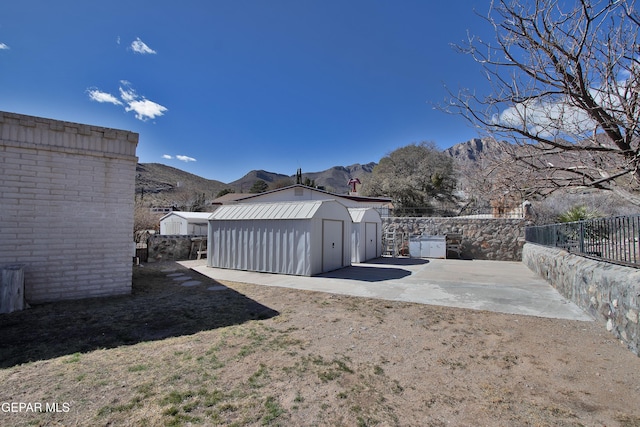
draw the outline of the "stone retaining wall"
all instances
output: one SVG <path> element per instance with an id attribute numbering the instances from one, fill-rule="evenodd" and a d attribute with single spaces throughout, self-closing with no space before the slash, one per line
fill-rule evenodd
<path id="1" fill-rule="evenodd" d="M 599 321 L 606 325 L 606 328 L 627 345 L 631 351 L 640 356 L 640 270 L 594 260 L 571 254 L 564 250 L 527 243 L 523 249 L 523 263 L 551 284 L 565 297 L 577 304 Z"/>
<path id="2" fill-rule="evenodd" d="M 524 244 L 524 229 L 528 222 L 523 219 L 496 219 L 492 218 L 480 219 L 453 217 L 449 218 L 431 217 L 395 217 L 391 218 L 383 218 L 383 234 L 393 231 L 407 233 L 411 235 L 444 235 L 448 233 L 462 233 L 462 258 L 508 261 L 520 261 L 522 257 L 522 248 Z"/>
<path id="3" fill-rule="evenodd" d="M 150 235 L 150 236 L 147 242 L 148 256 L 147 262 L 166 261 L 188 260 L 191 249 L 192 238 L 197 237 L 201 238 L 204 236 L 188 235 L 155 235 Z"/>

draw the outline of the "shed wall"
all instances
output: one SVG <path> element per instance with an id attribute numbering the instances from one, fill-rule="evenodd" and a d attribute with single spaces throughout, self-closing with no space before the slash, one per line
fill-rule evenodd
<path id="1" fill-rule="evenodd" d="M 351 235 L 351 262 L 360 263 L 378 257 L 382 255 L 382 221 L 378 212 L 372 208 L 364 209 L 348 209 L 353 221 Z"/>
<path id="2" fill-rule="evenodd" d="M 184 235 L 189 234 L 187 228 L 187 220 L 176 215 L 172 215 L 165 218 L 160 221 L 160 235 Z"/>
<path id="3" fill-rule="evenodd" d="M 345 206 L 333 200 L 278 203 L 244 204 L 221 207 L 210 216 L 208 237 L 210 244 L 207 258 L 209 266 L 214 267 L 309 276 L 350 265 L 350 247 L 351 218 Z M 332 221 L 340 224 L 331 228 L 332 232 L 326 231 L 325 221 Z M 329 251 L 325 244 L 333 245 Z"/>
<path id="4" fill-rule="evenodd" d="M 312 252 L 310 234 L 311 220 L 249 220 L 245 221 L 218 220 L 209 222 L 209 239 L 208 264 L 212 267 L 308 276 L 314 274 L 311 263 Z"/>

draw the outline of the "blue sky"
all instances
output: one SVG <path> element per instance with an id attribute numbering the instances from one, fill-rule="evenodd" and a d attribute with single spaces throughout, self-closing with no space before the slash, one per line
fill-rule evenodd
<path id="1" fill-rule="evenodd" d="M 478 136 L 462 118 L 433 109 L 446 98 L 446 88 L 470 87 L 482 92 L 486 85 L 479 67 L 469 57 L 456 53 L 449 44 L 464 42 L 468 32 L 486 35 L 489 28 L 476 14 L 488 11 L 489 1 L 369 0 L 267 0 L 151 1 L 19 0 L 0 3 L 0 110 L 133 131 L 141 134 L 137 152 L 140 162 L 160 162 L 212 179 L 230 183 L 255 168 L 292 175 L 301 167 L 303 173 L 320 171 L 338 165 L 374 162 L 395 149 L 414 142 L 433 141 L 443 149 Z"/>

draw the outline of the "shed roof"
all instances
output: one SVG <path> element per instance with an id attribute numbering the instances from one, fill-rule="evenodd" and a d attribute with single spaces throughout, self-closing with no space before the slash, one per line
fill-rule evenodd
<path id="1" fill-rule="evenodd" d="M 382 197 L 368 197 L 350 194 L 338 194 L 300 184 L 295 184 L 290 186 L 280 188 L 260 193 L 228 193 L 212 201 L 212 205 L 224 205 L 236 203 L 260 203 L 259 199 L 296 189 L 303 189 L 316 194 L 319 198 L 334 199 L 338 201 L 345 199 L 357 202 L 362 204 L 389 205 L 393 202 L 390 198 Z"/>
<path id="2" fill-rule="evenodd" d="M 293 202 L 263 203 L 251 203 L 232 205 L 224 205 L 218 208 L 209 218 L 211 220 L 256 220 L 269 219 L 273 220 L 292 219 L 309 219 L 313 218 L 322 205 L 329 202 L 338 203 L 333 200 L 315 200 L 317 201 Z"/>
<path id="3" fill-rule="evenodd" d="M 188 220 L 207 220 L 210 216 L 212 212 L 196 212 L 176 211 L 172 211 L 160 218 L 160 222 L 170 216 L 175 215 Z"/>
<path id="4" fill-rule="evenodd" d="M 357 223 L 365 221 L 369 221 L 382 222 L 379 213 L 373 208 L 348 208 L 349 213 L 354 223 Z"/>

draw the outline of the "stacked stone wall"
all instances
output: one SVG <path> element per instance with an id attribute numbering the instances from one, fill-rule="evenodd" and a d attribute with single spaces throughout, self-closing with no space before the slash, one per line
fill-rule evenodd
<path id="1" fill-rule="evenodd" d="M 527 223 L 524 219 L 498 219 L 490 218 L 484 219 L 453 217 L 449 218 L 431 217 L 394 217 L 390 218 L 383 218 L 383 235 L 389 232 L 403 233 L 410 236 L 429 235 L 445 235 L 449 233 L 462 234 L 462 258 L 487 260 L 518 261 L 522 260 L 522 248 L 524 244 L 524 230 Z"/>
<path id="2" fill-rule="evenodd" d="M 605 325 L 605 327 L 628 346 L 636 355 L 640 355 L 640 270 L 599 261 L 575 255 L 564 250 L 527 243 L 523 249 L 523 263 L 551 284 L 565 297 L 575 303 Z"/>
<path id="3" fill-rule="evenodd" d="M 25 299 L 32 303 L 131 293 L 133 243 L 132 236 L 137 134 L 130 132 L 3 112 L 0 113 L 0 264 L 24 264 Z"/>
<path id="4" fill-rule="evenodd" d="M 192 242 L 192 238 L 201 238 L 204 236 L 198 235 L 160 235 L 156 234 L 150 236 L 147 242 L 148 254 L 148 262 L 169 261 L 188 260 L 190 256 Z M 203 244 L 203 249 L 205 248 L 206 244 Z"/>

